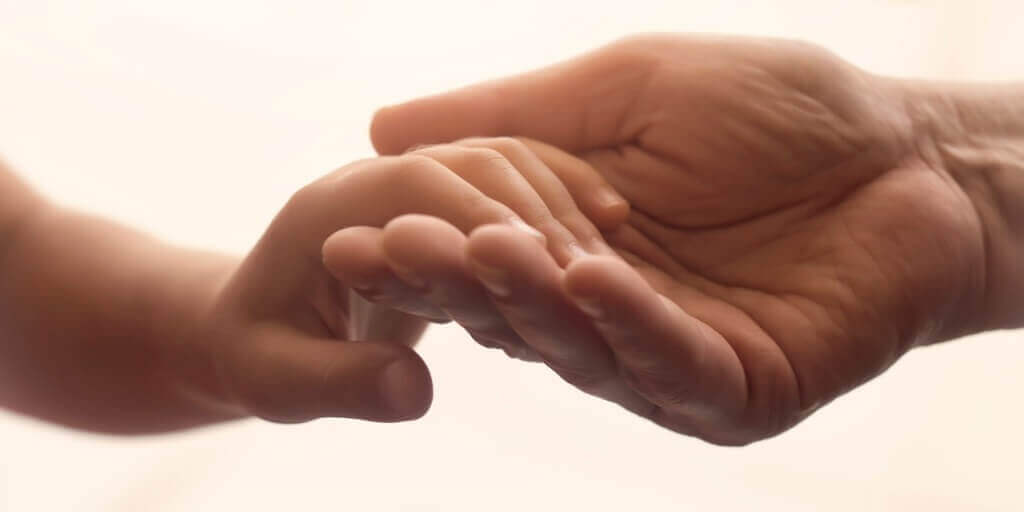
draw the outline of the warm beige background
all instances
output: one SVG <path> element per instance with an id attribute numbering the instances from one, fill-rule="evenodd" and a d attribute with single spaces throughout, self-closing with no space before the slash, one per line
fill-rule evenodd
<path id="1" fill-rule="evenodd" d="M 0 0 L 0 151 L 34 182 L 60 200 L 133 223 L 174 241 L 242 253 L 293 190 L 335 166 L 371 154 L 365 128 L 375 106 L 543 64 L 638 30 L 710 31 L 810 38 L 875 71 L 893 74 L 967 79 L 1024 78 L 1021 2 L 858 1 L 851 2 L 576 1 L 430 1 L 237 2 L 31 1 Z M 722 449 L 660 431 L 610 406 L 578 394 L 539 367 L 517 364 L 478 348 L 454 328 L 432 329 L 421 349 L 436 378 L 436 403 L 424 421 L 382 426 L 334 419 L 289 428 L 251 421 L 172 436 L 125 440 L 75 433 L 0 413 L 0 511 L 350 510 L 731 510 L 1021 510 L 1024 350 L 1021 332 L 989 335 L 914 352 L 885 375 L 832 405 L 780 438 L 742 449 Z"/>

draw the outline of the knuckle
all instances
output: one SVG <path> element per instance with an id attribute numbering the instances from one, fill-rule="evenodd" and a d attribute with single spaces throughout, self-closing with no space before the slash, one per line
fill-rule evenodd
<path id="1" fill-rule="evenodd" d="M 474 194 L 463 197 L 463 211 L 468 219 L 473 219 L 473 224 L 472 228 L 500 218 L 506 218 L 512 215 L 504 205 L 485 195 L 481 194 Z"/>
<path id="2" fill-rule="evenodd" d="M 463 163 L 468 166 L 470 170 L 480 170 L 497 166 L 503 168 L 507 168 L 511 166 L 503 154 L 495 149 L 488 147 L 474 147 L 470 148 L 464 148 L 460 156 Z"/>
<path id="3" fill-rule="evenodd" d="M 475 147 L 482 147 L 489 148 L 504 155 L 511 155 L 532 154 L 526 145 L 520 140 L 516 138 L 507 136 L 475 139 L 469 139 L 468 142 Z"/>
<path id="4" fill-rule="evenodd" d="M 343 194 L 346 189 L 355 183 L 361 182 L 369 177 L 376 177 L 394 167 L 395 156 L 379 158 L 358 160 L 333 171 L 302 187 L 291 195 L 286 205 L 293 208 L 308 205 L 322 204 L 324 200 Z"/>
<path id="5" fill-rule="evenodd" d="M 488 144 L 478 143 L 468 143 L 464 141 L 462 143 L 441 145 L 428 147 L 409 154 L 411 156 L 417 156 L 450 162 L 458 166 L 469 166 L 490 165 L 496 162 L 500 163 L 505 160 L 504 155 Z"/>
<path id="6" fill-rule="evenodd" d="M 491 178 L 497 176 L 509 174 L 515 170 L 512 165 L 501 152 L 489 147 L 473 147 L 448 145 L 448 146 L 429 148 L 420 153 L 409 154 L 408 156 L 425 160 L 425 162 L 410 164 L 406 174 L 399 170 L 399 180 L 434 179 L 439 172 L 453 173 L 472 183 L 479 179 Z"/>
<path id="7" fill-rule="evenodd" d="M 625 36 L 617 40 L 607 47 L 608 52 L 612 55 L 623 59 L 620 64 L 636 63 L 641 61 L 645 62 L 653 58 L 658 58 L 665 46 L 678 44 L 680 40 L 678 36 L 655 33 L 642 33 Z"/>
<path id="8" fill-rule="evenodd" d="M 384 177 L 389 185 L 400 186 L 406 186 L 435 178 L 439 172 L 443 172 L 443 167 L 434 159 L 421 154 L 406 154 L 395 159 L 392 164 L 386 168 Z"/>
<path id="9" fill-rule="evenodd" d="M 319 180 L 306 185 L 294 192 L 290 197 L 285 206 L 285 210 L 293 210 L 297 208 L 301 208 L 305 205 L 315 204 L 325 195 L 327 187 L 326 182 Z"/>

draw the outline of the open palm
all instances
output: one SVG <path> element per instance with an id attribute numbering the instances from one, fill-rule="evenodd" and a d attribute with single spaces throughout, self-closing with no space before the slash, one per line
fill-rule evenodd
<path id="1" fill-rule="evenodd" d="M 597 169 L 630 204 L 632 211 L 625 225 L 605 234 L 609 243 L 669 305 L 657 310 L 619 263 L 600 257 L 569 266 L 565 278 L 569 296 L 593 295 L 599 329 L 608 340 L 630 387 L 657 406 L 647 411 L 662 425 L 720 443 L 744 443 L 778 433 L 830 400 L 884 370 L 913 345 L 951 338 L 965 331 L 966 307 L 983 291 L 985 254 L 982 226 L 966 195 L 934 156 L 899 83 L 868 74 L 815 47 L 784 41 L 648 36 L 619 42 L 586 56 L 524 76 L 478 86 L 382 111 L 375 120 L 374 141 L 383 152 L 397 152 L 411 145 L 475 135 L 520 135 L 541 141 L 530 146 L 553 166 L 565 161 L 553 147 L 569 152 Z"/>

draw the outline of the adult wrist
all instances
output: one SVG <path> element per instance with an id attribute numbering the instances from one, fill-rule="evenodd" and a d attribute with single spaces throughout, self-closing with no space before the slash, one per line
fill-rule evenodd
<path id="1" fill-rule="evenodd" d="M 956 84 L 910 83 L 907 104 L 919 154 L 929 165 L 946 174 L 968 198 L 980 223 L 984 242 L 984 259 L 977 264 L 984 265 L 984 283 L 977 304 L 972 305 L 972 317 L 964 333 L 1024 326 L 1024 83 L 1008 84 Z"/>

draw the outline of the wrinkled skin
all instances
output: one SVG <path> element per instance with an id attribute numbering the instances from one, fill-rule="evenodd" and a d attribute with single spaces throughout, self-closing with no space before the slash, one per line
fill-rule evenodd
<path id="1" fill-rule="evenodd" d="M 605 235 L 609 244 L 656 291 L 674 305 L 664 310 L 677 318 L 661 322 L 688 329 L 643 330 L 653 322 L 623 309 L 616 326 L 596 324 L 605 338 L 633 330 L 632 343 L 649 343 L 636 358 L 612 344 L 620 378 L 650 405 L 623 404 L 671 429 L 723 444 L 743 444 L 782 432 L 827 402 L 881 372 L 914 345 L 950 339 L 973 329 L 968 323 L 985 289 L 984 230 L 971 200 L 933 151 L 934 144 L 916 112 L 912 95 L 900 82 L 867 74 L 817 47 L 786 41 L 646 36 L 625 40 L 551 68 L 381 110 L 372 126 L 375 145 L 383 153 L 399 152 L 413 144 L 438 142 L 474 135 L 521 135 L 561 148 L 593 166 L 632 206 L 626 224 Z M 628 270 L 605 257 L 570 264 L 564 277 L 570 297 L 589 285 L 597 296 L 616 293 L 600 284 L 629 286 L 629 279 L 607 277 Z M 669 364 L 673 347 L 691 346 L 682 364 Z M 606 295 L 599 302 L 614 309 L 615 300 Z"/>

